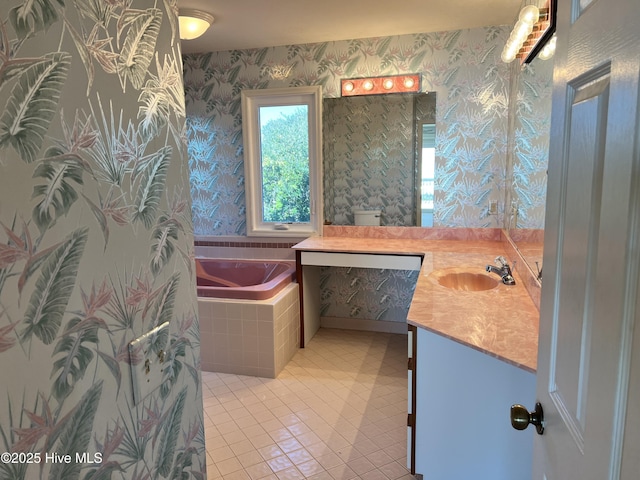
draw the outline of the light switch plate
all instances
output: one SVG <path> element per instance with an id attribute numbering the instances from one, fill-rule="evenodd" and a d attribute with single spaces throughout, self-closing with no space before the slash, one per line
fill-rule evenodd
<path id="1" fill-rule="evenodd" d="M 169 336 L 169 322 L 164 323 L 129 343 L 129 347 L 131 374 L 133 386 L 133 394 L 134 404 L 138 404 L 161 385 L 163 377 L 163 370 Z M 134 365 L 134 358 L 142 356 L 141 361 Z"/>

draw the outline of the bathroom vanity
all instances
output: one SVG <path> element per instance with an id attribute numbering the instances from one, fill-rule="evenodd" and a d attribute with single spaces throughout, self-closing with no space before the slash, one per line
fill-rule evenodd
<path id="1" fill-rule="evenodd" d="M 324 243 L 319 249 L 317 244 L 325 237 L 313 237 L 293 247 L 296 251 L 296 273 L 300 294 L 301 336 L 300 346 L 302 349 L 315 334 L 320 326 L 320 286 L 319 273 L 317 269 L 307 268 L 315 266 L 325 266 L 406 270 L 420 270 L 421 266 L 422 256 L 420 252 L 406 252 L 406 254 L 398 254 L 391 251 L 386 251 L 385 245 L 381 245 L 382 249 L 374 247 L 359 251 L 350 250 L 332 241 L 330 246 Z"/>
<path id="2" fill-rule="evenodd" d="M 295 245 L 302 315 L 314 317 L 317 290 L 311 269 L 305 269 L 305 265 L 341 265 L 356 260 L 357 266 L 381 268 L 381 261 L 393 267 L 420 259 L 420 272 L 407 320 L 409 325 L 408 398 L 408 450 L 407 467 L 413 472 L 434 480 L 480 478 L 515 480 L 530 478 L 533 430 L 517 431 L 510 426 L 509 409 L 512 404 L 535 398 L 535 373 L 537 356 L 538 312 L 517 272 L 515 286 L 502 285 L 499 277 L 485 272 L 485 267 L 505 251 L 499 232 L 492 238 L 488 232 L 479 233 L 482 237 L 458 230 L 452 239 L 444 230 L 428 232 L 429 238 L 410 238 L 422 234 L 410 228 L 408 237 L 398 238 L 398 232 L 385 233 L 386 238 L 331 236 L 313 237 Z M 349 234 L 372 233 L 355 227 Z M 310 325 L 307 316 L 304 329 L 318 328 Z"/>

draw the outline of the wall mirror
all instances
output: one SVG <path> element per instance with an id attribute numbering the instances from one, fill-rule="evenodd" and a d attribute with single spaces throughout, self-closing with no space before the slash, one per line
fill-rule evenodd
<path id="1" fill-rule="evenodd" d="M 329 98 L 323 99 L 323 164 L 324 220 L 337 225 L 354 225 L 354 210 L 382 209 L 381 226 L 432 226 L 435 149 L 436 93 L 431 93 L 395 94 Z"/>
<path id="2" fill-rule="evenodd" d="M 549 143 L 553 73 L 553 58 L 545 60 L 536 57 L 531 63 L 522 67 L 515 65 L 514 81 L 512 85 L 511 102 L 515 107 L 512 111 L 514 116 L 513 126 L 510 130 L 510 166 L 511 188 L 506 195 L 507 212 L 505 224 L 508 234 L 533 272 L 537 273 L 542 267 L 542 261 Z"/>

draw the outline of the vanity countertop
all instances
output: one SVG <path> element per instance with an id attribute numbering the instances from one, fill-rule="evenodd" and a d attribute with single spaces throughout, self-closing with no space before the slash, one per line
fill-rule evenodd
<path id="1" fill-rule="evenodd" d="M 503 243 L 496 241 L 435 240 L 331 237 L 311 237 L 293 246 L 295 250 L 306 251 L 399 255 L 419 255 L 424 258 L 407 318 L 408 323 L 426 329 L 528 371 L 535 372 L 537 364 L 538 324 L 539 314 L 516 270 L 514 273 L 516 286 L 508 286 L 501 283 L 495 288 L 482 291 L 467 291 L 453 290 L 439 285 L 432 272 L 448 269 L 486 274 L 485 266 L 493 263 L 496 256 L 504 253 Z"/>

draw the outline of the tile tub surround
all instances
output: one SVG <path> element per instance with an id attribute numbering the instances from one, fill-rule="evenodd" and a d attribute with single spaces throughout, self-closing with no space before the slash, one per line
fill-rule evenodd
<path id="1" fill-rule="evenodd" d="M 300 321 L 299 317 L 298 284 L 292 283 L 271 299 L 256 301 L 207 298 L 198 298 L 198 303 L 201 333 L 201 362 L 203 371 L 276 378 L 298 349 Z"/>
<path id="2" fill-rule="evenodd" d="M 496 256 L 504 253 L 504 247 L 500 239 L 494 241 L 478 240 L 424 240 L 408 238 L 372 238 L 326 237 L 312 237 L 294 246 L 296 250 L 309 251 L 412 255 L 420 255 L 424 258 L 407 318 L 409 323 L 426 329 L 531 372 L 535 372 L 537 363 L 538 322 L 539 314 L 519 274 L 515 272 L 516 286 L 507 286 L 500 283 L 494 289 L 477 292 L 455 291 L 438 285 L 429 275 L 434 271 L 446 268 L 456 267 L 483 274 L 486 264 L 492 264 Z"/>

